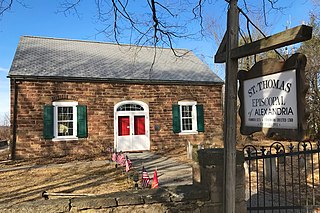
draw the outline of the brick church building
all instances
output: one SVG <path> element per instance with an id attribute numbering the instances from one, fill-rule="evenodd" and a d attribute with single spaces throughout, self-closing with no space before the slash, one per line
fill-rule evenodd
<path id="1" fill-rule="evenodd" d="M 185 146 L 188 141 L 194 144 L 200 144 L 221 136 L 222 124 L 222 91 L 223 81 L 205 64 L 190 51 L 182 49 L 174 49 L 180 57 L 175 56 L 171 49 L 150 47 L 86 41 L 39 37 L 23 36 L 20 40 L 9 74 L 11 89 L 11 110 L 12 154 L 18 158 L 55 157 L 73 155 L 99 155 L 111 147 L 119 151 L 131 152 L 136 151 L 163 151 Z"/>

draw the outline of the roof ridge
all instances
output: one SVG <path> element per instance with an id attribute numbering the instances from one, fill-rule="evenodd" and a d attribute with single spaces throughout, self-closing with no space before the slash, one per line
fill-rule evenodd
<path id="1" fill-rule="evenodd" d="M 41 39 L 56 40 L 67 41 L 80 42 L 91 43 L 104 44 L 108 44 L 118 46 L 126 46 L 133 47 L 150 48 L 154 48 L 154 46 L 146 46 L 133 44 L 117 43 L 111 42 L 107 42 L 91 40 L 72 39 L 68 38 L 60 38 L 54 37 L 38 36 L 28 35 L 24 35 L 20 37 L 23 38 L 34 38 Z M 181 50 L 191 52 L 193 51 L 188 49 L 182 48 L 177 48 L 163 47 L 157 46 L 157 48 L 172 50 L 171 49 L 177 50 Z"/>

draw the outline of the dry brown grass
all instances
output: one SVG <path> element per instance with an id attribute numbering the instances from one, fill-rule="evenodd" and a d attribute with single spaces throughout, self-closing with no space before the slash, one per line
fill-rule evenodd
<path id="1" fill-rule="evenodd" d="M 0 149 L 0 162 L 3 161 L 5 161 L 9 159 L 9 149 L 5 148 L 4 149 Z M 0 167 L 1 169 L 1 164 Z"/>
<path id="2" fill-rule="evenodd" d="M 103 156 L 87 157 L 78 158 L 72 157 L 50 158 L 46 158 L 21 161 L 15 161 L 4 163 L 0 163 L 0 169 L 28 167 L 33 166 L 29 169 L 23 169 L 12 171 L 4 171 L 0 172 L 0 205 L 10 205 L 27 201 L 42 199 L 41 195 L 43 191 L 59 193 L 86 194 L 94 194 L 98 195 L 121 191 L 131 190 L 134 185 L 133 181 L 129 179 L 123 168 L 116 169 L 114 164 L 106 163 L 111 157 L 109 153 Z M 179 162 L 193 164 L 194 162 L 187 158 L 186 147 L 180 147 L 159 154 L 172 158 Z M 99 164 L 92 164 L 91 161 L 97 161 Z M 221 141 L 216 141 L 215 144 L 221 143 Z M 52 166 L 58 164 L 58 166 Z"/>
<path id="3" fill-rule="evenodd" d="M 12 171 L 4 171 L 0 172 L 0 205 L 11 205 L 32 200 L 43 199 L 41 195 L 43 191 L 58 193 L 87 194 L 93 194 L 98 195 L 121 191 L 132 190 L 134 183 L 122 167 L 116 169 L 114 163 L 107 163 L 111 155 L 99 156 L 101 157 L 75 159 L 74 157 L 69 157 L 38 159 L 0 163 L 0 169 L 11 169 L 25 167 L 23 169 Z M 176 160 L 176 161 L 191 163 L 193 161 L 186 158 L 186 150 L 183 148 L 177 148 L 163 154 Z M 94 165 L 92 162 L 96 162 Z M 27 167 L 33 167 L 28 169 Z"/>
<path id="4" fill-rule="evenodd" d="M 74 161 L 76 162 L 58 165 L 49 165 L 49 167 L 34 168 L 28 169 L 23 169 L 15 171 L 0 172 L 0 186 L 1 190 L 0 197 L 0 205 L 4 204 L 8 205 L 32 200 L 41 199 L 41 195 L 43 191 L 59 193 L 88 194 L 96 194 L 96 195 L 112 193 L 112 192 L 128 190 L 133 187 L 132 181 L 128 179 L 128 177 L 123 168 L 116 169 L 114 165 L 106 162 L 107 161 L 98 161 L 94 165 L 92 162 Z"/>

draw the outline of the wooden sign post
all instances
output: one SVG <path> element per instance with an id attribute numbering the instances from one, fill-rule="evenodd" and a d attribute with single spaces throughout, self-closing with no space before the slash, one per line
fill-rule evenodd
<path id="1" fill-rule="evenodd" d="M 237 95 L 237 84 L 238 62 L 239 58 L 260 53 L 310 39 L 312 35 L 312 28 L 304 25 L 291 29 L 285 31 L 281 33 L 238 47 L 239 13 L 237 5 L 237 0 L 230 0 L 227 21 L 227 30 L 215 56 L 215 63 L 222 63 L 226 62 L 225 97 L 224 120 L 224 191 L 223 208 L 224 213 L 235 213 L 236 211 L 235 207 L 236 187 L 236 141 Z"/>
<path id="2" fill-rule="evenodd" d="M 235 213 L 235 193 L 236 183 L 235 179 L 236 175 L 236 137 L 237 93 L 237 82 L 238 62 L 238 58 L 232 58 L 231 55 L 232 49 L 238 47 L 238 40 L 239 18 L 239 12 L 237 6 L 237 0 L 231 0 L 230 3 L 230 7 L 228 12 L 227 31 L 226 56 L 226 79 L 225 96 L 224 123 L 224 197 L 223 204 L 224 212 L 230 212 Z"/>

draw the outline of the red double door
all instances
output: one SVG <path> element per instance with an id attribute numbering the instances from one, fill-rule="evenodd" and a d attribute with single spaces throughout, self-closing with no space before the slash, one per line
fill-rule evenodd
<path id="1" fill-rule="evenodd" d="M 145 115 L 131 115 L 129 116 L 118 116 L 118 151 L 134 151 L 147 150 L 148 148 L 146 132 L 146 130 Z"/>
<path id="2" fill-rule="evenodd" d="M 118 130 L 119 136 L 127 136 L 131 134 L 132 135 L 145 135 L 145 116 L 134 116 L 133 122 L 134 120 L 133 130 L 131 129 L 130 120 L 130 116 L 119 116 L 118 119 Z"/>

